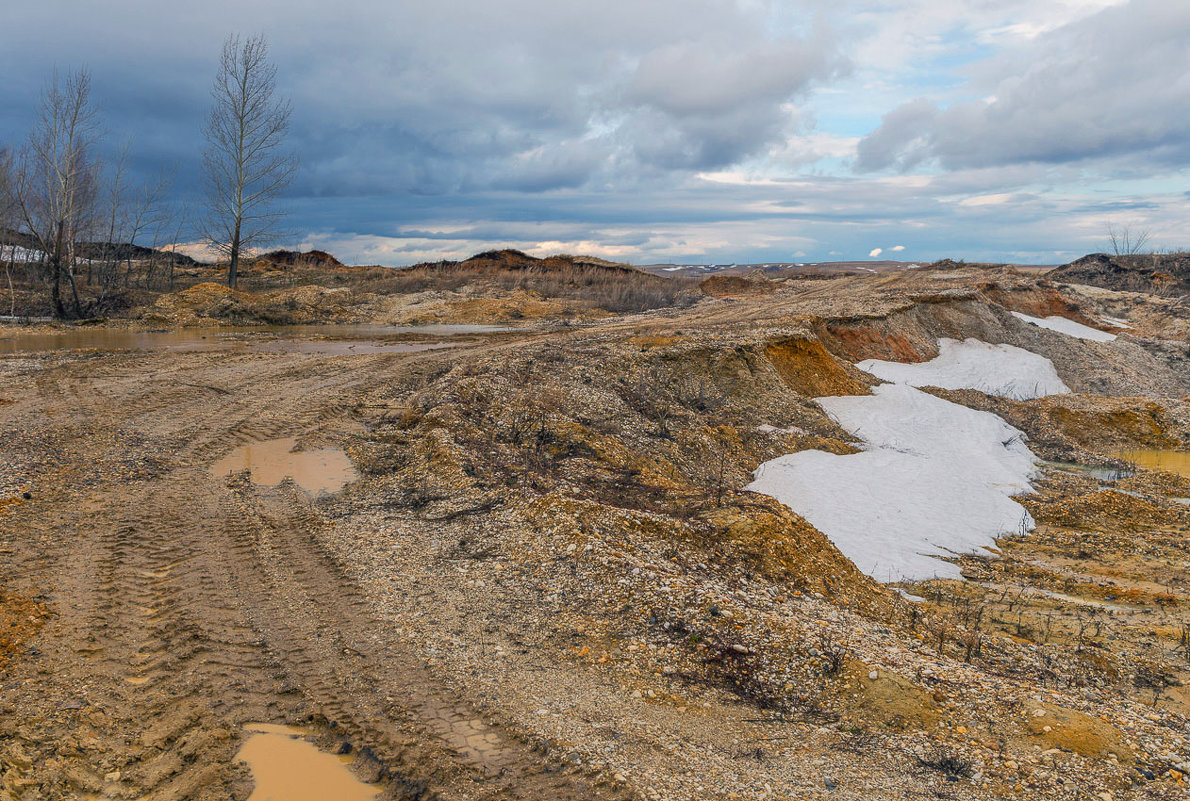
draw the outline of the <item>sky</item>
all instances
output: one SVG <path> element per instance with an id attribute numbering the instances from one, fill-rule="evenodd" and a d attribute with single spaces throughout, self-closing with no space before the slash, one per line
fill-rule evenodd
<path id="1" fill-rule="evenodd" d="M 136 0 L 43 0 L 6 7 L 0 58 L 0 144 L 20 145 L 33 122 L 40 93 L 53 72 L 86 67 L 106 127 L 109 158 L 127 140 L 135 175 L 174 174 L 175 194 L 193 212 L 199 208 L 202 131 L 222 42 L 229 34 L 266 35 L 281 93 L 294 107 L 289 141 L 302 166 L 280 203 L 289 211 L 287 246 L 325 249 L 352 263 L 406 264 L 513 246 L 533 254 L 582 253 L 639 264 L 849 260 L 871 258 L 1059 263 L 1106 248 L 1108 226 L 1149 232 L 1158 248 L 1190 248 L 1190 4 L 1182 0 L 541 0 L 326 1 L 165 3 Z"/>

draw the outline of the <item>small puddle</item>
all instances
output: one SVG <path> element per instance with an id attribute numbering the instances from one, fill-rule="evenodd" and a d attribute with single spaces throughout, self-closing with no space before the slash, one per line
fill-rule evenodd
<path id="1" fill-rule="evenodd" d="M 1143 468 L 1170 472 L 1190 477 L 1190 452 L 1181 451 L 1150 449 L 1130 450 L 1117 452 L 1114 456 Z"/>
<path id="2" fill-rule="evenodd" d="M 354 759 L 350 756 L 335 756 L 321 751 L 304 739 L 309 733 L 301 728 L 271 724 L 250 724 L 244 728 L 251 734 L 238 753 L 236 759 L 249 765 L 256 785 L 248 801 L 375 801 L 380 788 L 360 782 L 347 767 Z"/>
<path id="3" fill-rule="evenodd" d="M 296 438 L 283 438 L 269 441 L 249 443 L 234 450 L 211 466 L 210 472 L 219 479 L 230 473 L 249 470 L 254 483 L 275 486 L 289 476 L 302 488 L 313 495 L 337 492 L 358 476 L 346 454 L 338 448 L 323 448 L 295 453 Z"/>
<path id="4" fill-rule="evenodd" d="M 1038 465 L 1044 468 L 1054 469 L 1091 477 L 1106 483 L 1113 483 L 1136 474 L 1134 470 L 1123 469 L 1096 465 L 1089 465 L 1071 462 L 1039 460 Z"/>

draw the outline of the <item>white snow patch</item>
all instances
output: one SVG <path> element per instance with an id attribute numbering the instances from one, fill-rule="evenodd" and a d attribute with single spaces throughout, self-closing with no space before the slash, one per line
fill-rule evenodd
<path id="1" fill-rule="evenodd" d="M 1016 399 L 1029 399 L 1058 394 L 1066 394 L 1071 391 L 1058 376 L 1052 362 L 1041 355 L 1007 344 L 992 345 L 976 339 L 957 340 L 945 338 L 939 340 L 939 355 L 930 361 L 913 364 L 868 359 L 857 364 L 860 369 L 884 380 L 916 387 L 934 386 L 946 389 L 976 389 L 989 394 Z"/>
<path id="2" fill-rule="evenodd" d="M 847 430 L 864 441 L 866 449 L 860 454 L 838 455 L 812 450 L 786 455 L 760 465 L 747 489 L 774 497 L 797 512 L 827 536 L 863 572 L 882 581 L 919 580 L 936 576 L 960 578 L 958 567 L 932 557 L 977 550 L 994 544 L 995 536 L 1032 529 L 1032 517 L 1011 496 L 1028 491 L 1037 460 L 1025 445 L 1023 434 L 994 415 L 953 404 L 906 385 L 888 384 L 876 387 L 872 396 L 825 397 L 816 401 Z"/>
<path id="3" fill-rule="evenodd" d="M 14 263 L 31 263 L 41 261 L 45 256 L 43 251 L 35 249 L 28 249 L 21 247 L 15 247 L 4 245 L 0 245 L 0 261 L 10 261 Z"/>
<path id="4" fill-rule="evenodd" d="M 1072 337 L 1090 341 L 1103 342 L 1109 342 L 1115 340 L 1118 336 L 1076 322 L 1067 318 L 1056 316 L 1051 316 L 1044 318 L 1039 318 L 1012 311 L 1012 315 L 1028 323 Z"/>

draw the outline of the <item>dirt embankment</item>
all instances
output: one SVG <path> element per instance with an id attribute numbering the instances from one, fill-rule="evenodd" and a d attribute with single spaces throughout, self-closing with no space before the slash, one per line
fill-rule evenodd
<path id="1" fill-rule="evenodd" d="M 1069 310 L 1059 316 L 1090 319 L 1085 313 L 1068 299 L 1054 299 L 1048 290 L 1008 295 L 996 291 L 990 296 L 985 293 L 929 297 L 883 315 L 816 320 L 812 326 L 816 335 L 833 354 L 851 361 L 875 359 L 918 363 L 938 356 L 937 341 L 944 337 L 957 339 L 974 338 L 991 343 L 1015 345 L 1053 360 L 1059 375 L 1073 391 L 1122 396 L 1183 397 L 1190 394 L 1190 364 L 1185 344 L 1137 339 L 1125 335 L 1111 343 L 1091 343 L 1031 325 L 1012 316 L 1008 311 L 1024 307 L 1041 311 L 1058 308 Z M 996 296 L 1011 303 L 1011 310 L 995 301 Z"/>
<path id="2" fill-rule="evenodd" d="M 762 275 L 756 276 L 740 276 L 730 275 L 724 276 L 716 275 L 702 280 L 698 285 L 699 291 L 708 296 L 720 298 L 761 297 L 769 295 L 777 290 L 777 285 L 766 278 Z"/>

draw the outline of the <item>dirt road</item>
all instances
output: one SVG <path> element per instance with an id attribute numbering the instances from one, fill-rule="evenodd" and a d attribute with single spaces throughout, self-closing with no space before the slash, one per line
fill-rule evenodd
<path id="1" fill-rule="evenodd" d="M 10 358 L 3 363 L 0 449 L 7 463 L 4 490 L 32 496 L 0 517 L 0 565 L 12 589 L 47 602 L 55 612 L 30 652 L 12 664 L 0 698 L 0 759 L 6 767 L 0 797 L 28 799 L 96 798 L 201 799 L 246 798 L 251 786 L 247 769 L 233 760 L 246 722 L 312 723 L 327 746 L 358 753 L 357 768 L 384 787 L 384 798 L 586 799 L 615 796 L 578 771 L 563 766 L 485 718 L 464 699 L 436 682 L 427 668 L 371 616 L 367 600 L 319 540 L 325 523 L 309 496 L 289 483 L 272 488 L 213 477 L 206 466 L 242 442 L 285 436 L 310 436 L 333 442 L 352 436 L 352 411 L 374 385 L 395 380 L 412 365 L 455 358 L 450 352 L 332 357 L 280 354 L 142 352 Z"/>

